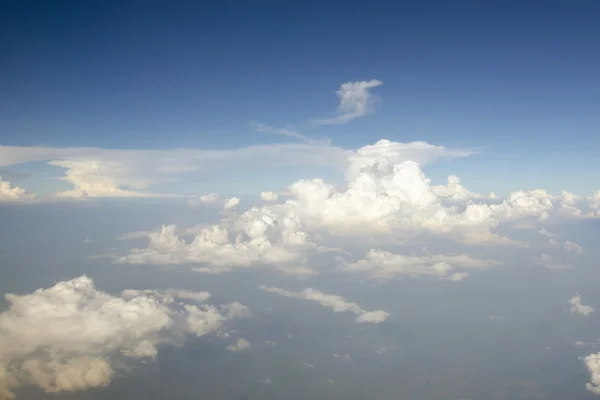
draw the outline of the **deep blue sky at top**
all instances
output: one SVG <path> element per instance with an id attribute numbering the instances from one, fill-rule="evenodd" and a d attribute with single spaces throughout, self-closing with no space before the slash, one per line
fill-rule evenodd
<path id="1" fill-rule="evenodd" d="M 4 1 L 0 6 L 0 145 L 99 146 L 113 148 L 202 147 L 225 148 L 282 141 L 280 137 L 253 132 L 247 123 L 255 121 L 280 127 L 291 125 L 307 135 L 330 137 L 337 146 L 358 147 L 384 137 L 400 141 L 425 140 L 434 144 L 482 149 L 490 161 L 498 157 L 509 163 L 511 157 L 538 165 L 539 172 L 555 163 L 596 163 L 600 141 L 600 1 L 426 1 L 422 2 L 252 1 L 183 2 L 171 1 Z M 332 116 L 338 104 L 335 92 L 343 81 L 381 79 L 385 84 L 372 92 L 381 98 L 374 114 L 342 126 L 312 126 L 309 120 Z"/>

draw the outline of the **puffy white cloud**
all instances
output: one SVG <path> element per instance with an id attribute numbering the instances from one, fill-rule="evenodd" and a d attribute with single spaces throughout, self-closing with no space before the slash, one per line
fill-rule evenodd
<path id="1" fill-rule="evenodd" d="M 577 254 L 581 254 L 583 253 L 583 249 L 581 246 L 574 242 L 569 241 L 565 241 L 563 245 L 563 247 L 567 252 L 571 252 Z"/>
<path id="2" fill-rule="evenodd" d="M 306 368 L 314 368 L 314 364 L 310 363 L 305 363 L 302 365 Z"/>
<path id="3" fill-rule="evenodd" d="M 162 291 L 152 290 L 127 290 L 118 295 L 113 295 L 97 290 L 92 280 L 84 275 L 26 295 L 5 294 L 9 308 L 0 314 L 0 398 L 12 398 L 11 390 L 22 385 L 31 384 L 36 385 L 49 392 L 81 390 L 91 387 L 108 385 L 119 363 L 115 362 L 120 358 L 154 358 L 159 344 L 177 342 L 187 334 L 203 335 L 219 330 L 228 319 L 239 316 L 237 312 L 230 312 L 230 308 L 240 310 L 240 305 L 234 304 L 222 307 L 224 314 L 215 306 L 191 304 L 182 300 L 202 302 L 211 297 L 209 293 L 170 289 Z"/>
<path id="4" fill-rule="evenodd" d="M 277 343 L 274 341 L 269 340 L 265 340 L 264 344 L 265 343 L 267 345 L 271 346 L 275 346 Z"/>
<path id="5" fill-rule="evenodd" d="M 17 186 L 12 186 L 10 182 L 4 181 L 0 177 L 0 204 L 5 203 L 19 203 L 30 202 L 34 200 L 36 196 L 28 193 L 23 189 Z"/>
<path id="6" fill-rule="evenodd" d="M 197 263 L 205 266 L 193 269 L 199 272 L 210 272 L 215 273 L 228 271 L 234 268 L 244 268 L 263 265 L 271 266 L 291 274 L 300 275 L 313 274 L 312 270 L 295 265 L 302 262 L 306 249 L 316 246 L 308 240 L 307 234 L 298 229 L 297 222 L 291 219 L 278 220 L 276 215 L 254 209 L 243 214 L 233 223 L 226 226 L 215 225 L 203 229 L 189 244 L 183 239 L 177 236 L 175 225 L 163 226 L 160 232 L 150 232 L 148 247 L 144 249 L 134 249 L 128 255 L 116 260 L 121 263 L 180 264 Z"/>
<path id="7" fill-rule="evenodd" d="M 446 186 L 441 185 L 437 186 L 432 186 L 433 192 L 440 198 L 446 198 L 450 200 L 457 201 L 464 201 L 472 199 L 480 199 L 485 197 L 481 195 L 476 193 L 471 192 L 463 186 L 461 185 L 459 177 L 453 175 L 448 177 Z M 495 196 L 492 192 L 487 198 L 495 198 Z"/>
<path id="8" fill-rule="evenodd" d="M 581 304 L 581 297 L 579 294 L 575 294 L 577 295 L 575 296 L 568 301 L 571 306 L 570 312 L 576 314 L 587 316 L 593 312 L 595 310 L 590 306 Z"/>
<path id="9" fill-rule="evenodd" d="M 343 268 L 347 271 L 362 271 L 377 279 L 387 279 L 404 276 L 408 277 L 429 276 L 454 280 L 461 280 L 468 276 L 463 272 L 456 272 L 456 269 L 483 269 L 502 264 L 504 262 L 488 259 L 477 259 L 467 254 L 461 255 L 408 256 L 379 250 L 372 249 L 367 253 L 366 258 L 353 263 L 346 263 Z"/>
<path id="10" fill-rule="evenodd" d="M 251 310 L 246 306 L 238 302 L 234 302 L 225 306 L 223 306 L 223 310 L 228 318 L 246 318 L 252 316 Z"/>
<path id="11" fill-rule="evenodd" d="M 217 202 L 219 199 L 219 194 L 215 193 L 208 193 L 210 194 L 201 195 L 200 197 L 193 199 L 188 200 L 188 204 L 192 206 L 213 204 Z"/>
<path id="12" fill-rule="evenodd" d="M 346 300 L 342 297 L 337 295 L 324 293 L 311 288 L 307 288 L 300 292 L 293 292 L 274 287 L 268 287 L 263 285 L 259 288 L 265 291 L 287 297 L 308 300 L 316 302 L 325 307 L 330 308 L 335 312 L 351 312 L 357 315 L 356 323 L 380 323 L 386 320 L 389 315 L 387 312 L 381 310 L 371 311 L 370 312 L 363 309 L 357 304 Z"/>
<path id="13" fill-rule="evenodd" d="M 199 226 L 188 232 L 197 235 L 189 242 L 178 236 L 176 226 L 164 226 L 160 232 L 150 233 L 148 247 L 134 250 L 119 259 L 121 263 L 178 264 L 200 264 L 193 267 L 194 271 L 215 273 L 240 268 L 269 266 L 294 275 L 312 275 L 319 272 L 307 263 L 309 258 L 326 251 L 327 246 L 321 245 L 324 233 L 336 237 L 346 237 L 352 240 L 367 235 L 378 235 L 386 245 L 384 235 L 388 241 L 423 240 L 434 237 L 443 238 L 470 245 L 508 245 L 525 247 L 529 244 L 498 234 L 498 228 L 524 223 L 534 227 L 559 218 L 580 218 L 590 213 L 579 208 L 585 206 L 579 199 L 565 192 L 558 197 L 541 190 L 511 192 L 504 200 L 475 195 L 462 187 L 456 178 L 450 177 L 448 186 L 434 186 L 422 171 L 419 163 L 407 159 L 412 157 L 426 163 L 447 155 L 460 156 L 465 154 L 418 142 L 406 144 L 382 140 L 347 155 L 346 185 L 335 186 L 320 179 L 298 181 L 289 186 L 287 200 L 280 204 L 272 204 L 252 208 L 234 215 L 230 214 L 216 224 Z M 454 271 L 458 267 L 438 258 L 439 261 L 407 274 L 435 275 L 448 280 L 458 281 L 468 276 L 467 271 Z M 544 255 L 534 262 L 550 268 L 562 267 Z M 373 268 L 379 275 L 392 270 L 389 265 L 385 268 Z"/>
<path id="14" fill-rule="evenodd" d="M 223 205 L 223 209 L 225 210 L 229 210 L 233 209 L 239 205 L 240 201 L 240 199 L 236 197 L 232 197 L 224 200 Z"/>
<path id="15" fill-rule="evenodd" d="M 279 196 L 277 193 L 273 192 L 261 192 L 261 199 L 265 201 L 275 201 L 277 200 Z"/>
<path id="16" fill-rule="evenodd" d="M 595 354 L 590 354 L 584 358 L 584 362 L 590 374 L 590 382 L 586 383 L 586 389 L 595 394 L 600 395 L 600 352 Z"/>
<path id="17" fill-rule="evenodd" d="M 251 345 L 247 340 L 242 338 L 238 338 L 238 339 L 234 344 L 226 346 L 226 349 L 231 352 L 244 350 L 249 348 L 252 346 Z"/>
<path id="18" fill-rule="evenodd" d="M 365 81 L 347 82 L 342 84 L 336 94 L 340 101 L 339 109 L 338 110 L 339 114 L 335 117 L 314 121 L 317 123 L 325 125 L 332 125 L 343 124 L 360 117 L 367 115 L 373 111 L 373 102 L 374 98 L 370 92 L 370 89 L 380 86 L 384 82 L 374 79 L 369 81 Z"/>

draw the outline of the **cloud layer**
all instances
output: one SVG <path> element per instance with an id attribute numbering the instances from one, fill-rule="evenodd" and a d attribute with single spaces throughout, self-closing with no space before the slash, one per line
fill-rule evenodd
<path id="1" fill-rule="evenodd" d="M 195 236 L 191 241 L 177 233 L 182 230 L 173 225 L 163 226 L 160 231 L 150 233 L 147 247 L 134 249 L 117 260 L 121 263 L 148 264 L 196 264 L 194 271 L 217 273 L 239 268 L 270 267 L 292 275 L 312 275 L 320 273 L 315 259 L 331 252 L 344 253 L 337 260 L 343 270 L 369 273 L 371 277 L 383 279 L 406 276 L 430 276 L 457 281 L 467 278 L 469 271 L 501 265 L 503 260 L 478 259 L 466 253 L 432 255 L 422 250 L 417 254 L 403 254 L 386 249 L 403 241 L 429 243 L 432 239 L 451 241 L 465 246 L 478 247 L 500 246 L 524 249 L 540 249 L 539 242 L 528 243 L 508 236 L 509 228 L 518 225 L 541 231 L 547 224 L 569 219 L 597 218 L 599 214 L 590 200 L 565 192 L 555 196 L 541 189 L 511 192 L 506 198 L 472 193 L 461 185 L 458 177 L 450 176 L 447 185 L 433 185 L 423 172 L 420 163 L 427 163 L 449 154 L 446 150 L 423 143 L 404 144 L 381 140 L 374 144 L 360 148 L 348 156 L 345 186 L 334 185 L 321 179 L 299 180 L 288 187 L 284 201 L 229 214 L 219 222 L 194 229 Z M 558 256 L 550 254 L 551 245 L 545 244 L 539 253 L 531 255 L 531 262 L 552 269 L 564 269 L 568 265 L 560 260 L 582 254 L 583 248 L 572 241 L 565 241 Z M 352 246 L 341 249 L 330 246 L 328 239 L 342 239 L 347 243 L 364 242 L 364 237 L 377 237 L 379 247 L 373 247 L 365 254 L 357 254 Z M 237 205 L 233 198 L 224 201 L 225 209 L 233 202 Z"/>
<path id="2" fill-rule="evenodd" d="M 94 148 L 60 148 L 0 146 L 0 167 L 47 160 L 49 165 L 65 169 L 65 176 L 61 179 L 73 185 L 73 189 L 56 193 L 52 199 L 74 199 L 117 197 L 168 197 L 173 194 L 153 191 L 148 189 L 163 184 L 176 182 L 181 183 L 192 181 L 202 174 L 206 176 L 217 173 L 241 171 L 257 171 L 285 167 L 314 166 L 344 170 L 351 164 L 356 165 L 358 158 L 364 158 L 369 149 L 348 150 L 325 143 L 311 143 L 305 143 L 253 146 L 230 150 L 175 149 L 157 150 L 121 150 Z M 394 160 L 412 158 L 423 164 L 442 158 L 467 157 L 471 152 L 459 149 L 450 149 L 421 142 L 407 143 L 396 143 L 391 146 L 389 141 L 382 141 L 376 145 L 380 148 L 388 146 L 389 157 Z M 20 189 L 12 188 L 6 181 L 0 184 L 0 200 L 23 196 Z M 198 203 L 210 202 L 210 198 L 199 199 Z"/>

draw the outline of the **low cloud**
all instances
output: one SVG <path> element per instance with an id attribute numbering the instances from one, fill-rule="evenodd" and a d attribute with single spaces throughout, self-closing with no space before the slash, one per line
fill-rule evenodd
<path id="1" fill-rule="evenodd" d="M 387 312 L 381 310 L 371 311 L 367 311 L 363 309 L 357 304 L 346 300 L 342 297 L 337 295 L 324 293 L 311 288 L 304 289 L 302 292 L 293 292 L 274 287 L 269 287 L 262 285 L 260 289 L 270 293 L 276 294 L 287 297 L 308 300 L 316 302 L 323 306 L 331 309 L 335 312 L 351 312 L 357 315 L 356 323 L 373 323 L 377 324 L 386 320 L 389 315 Z"/>
<path id="2" fill-rule="evenodd" d="M 5 203 L 10 203 L 14 204 L 19 203 L 30 203 L 35 200 L 36 196 L 33 194 L 28 193 L 23 189 L 17 186 L 13 186 L 10 182 L 4 181 L 0 179 L 0 204 Z"/>
<path id="3" fill-rule="evenodd" d="M 587 316 L 591 314 L 594 310 L 591 306 L 581 304 L 581 295 L 577 294 L 576 295 L 568 301 L 571 306 L 570 312 L 576 314 L 584 316 Z"/>
<path id="4" fill-rule="evenodd" d="M 247 349 L 251 347 L 251 344 L 246 340 L 242 338 L 239 338 L 234 344 L 226 346 L 226 350 L 233 352 Z"/>
<path id="5" fill-rule="evenodd" d="M 24 385 L 35 385 L 47 392 L 73 391 L 108 385 L 115 374 L 127 360 L 153 358 L 158 354 L 158 345 L 179 342 L 187 335 L 202 336 L 219 330 L 228 320 L 238 316 L 222 312 L 233 305 L 218 307 L 201 303 L 210 297 L 210 293 L 171 289 L 163 290 L 126 290 L 118 295 L 112 295 L 98 290 L 90 278 L 82 276 L 71 280 L 59 282 L 52 287 L 39 289 L 33 293 L 25 295 L 7 294 L 8 309 L 0 314 L 0 398 L 13 398 L 12 390 Z"/>

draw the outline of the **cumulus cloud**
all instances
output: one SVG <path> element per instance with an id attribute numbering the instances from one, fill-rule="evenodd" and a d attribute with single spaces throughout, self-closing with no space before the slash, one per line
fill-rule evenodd
<path id="1" fill-rule="evenodd" d="M 342 84 L 336 94 L 339 99 L 340 103 L 338 110 L 338 115 L 334 117 L 315 121 L 316 123 L 324 125 L 333 125 L 344 124 L 357 118 L 365 116 L 373 111 L 373 104 L 375 99 L 369 90 L 384 84 L 383 82 L 375 79 L 369 81 L 365 81 L 347 82 Z"/>
<path id="2" fill-rule="evenodd" d="M 180 342 L 187 334 L 201 336 L 219 330 L 227 320 L 237 316 L 228 312 L 223 314 L 217 306 L 193 304 L 183 301 L 203 302 L 210 297 L 210 293 L 170 289 L 162 291 L 154 290 L 127 290 L 118 295 L 112 295 L 98 290 L 90 278 L 82 276 L 25 295 L 7 294 L 8 309 L 0 314 L 0 398 L 11 398 L 13 389 L 30 384 L 36 385 L 48 392 L 83 390 L 87 388 L 108 385 L 122 362 L 128 359 L 155 358 L 160 344 Z"/>
<path id="3" fill-rule="evenodd" d="M 371 311 L 367 311 L 363 309 L 357 304 L 346 300 L 342 297 L 337 295 L 324 293 L 311 288 L 307 288 L 300 292 L 293 292 L 275 287 L 269 287 L 262 285 L 260 289 L 270 293 L 276 294 L 287 297 L 308 300 L 316 302 L 325 307 L 330 308 L 335 312 L 351 312 L 357 315 L 356 323 L 380 323 L 386 320 L 389 315 L 387 312 L 381 310 Z"/>
<path id="4" fill-rule="evenodd" d="M 224 200 L 223 205 L 223 209 L 225 210 L 229 210 L 233 209 L 239 205 L 240 201 L 240 199 L 236 197 L 232 197 Z"/>
<path id="5" fill-rule="evenodd" d="M 261 199 L 265 201 L 277 201 L 277 200 L 279 196 L 277 193 L 273 192 L 261 192 Z"/>
<path id="6" fill-rule="evenodd" d="M 177 226 L 163 226 L 160 232 L 150 233 L 147 248 L 134 249 L 117 261 L 122 263 L 149 264 L 200 264 L 193 267 L 195 271 L 215 273 L 240 268 L 269 266 L 293 275 L 311 275 L 319 272 L 307 262 L 313 256 L 332 250 L 322 244 L 323 234 L 351 239 L 378 234 L 382 241 L 420 240 L 442 238 L 469 245 L 490 246 L 494 245 L 528 247 L 527 243 L 501 235 L 499 228 L 525 222 L 530 225 L 540 225 L 563 218 L 583 218 L 589 215 L 589 207 L 578 198 L 565 192 L 556 197 L 543 190 L 516 191 L 501 199 L 475 195 L 460 186 L 458 180 L 451 177 L 447 186 L 434 186 L 424 174 L 419 163 L 408 159 L 415 158 L 426 164 L 450 153 L 445 149 L 418 142 L 406 144 L 382 140 L 347 155 L 346 183 L 342 186 L 331 184 L 319 179 L 297 181 L 288 187 L 286 200 L 282 203 L 254 207 L 234 215 L 229 215 L 216 224 L 193 228 L 194 240 L 188 241 L 177 235 Z M 438 258 L 436 262 L 409 274 L 433 275 L 453 281 L 464 279 L 469 272 L 457 270 L 473 267 L 457 265 Z M 562 266 L 548 255 L 543 255 L 533 262 L 555 269 Z M 390 265 L 397 260 L 386 264 L 385 270 L 392 274 Z M 374 272 L 382 274 L 385 269 L 373 267 Z M 467 155 L 456 150 L 454 156 Z M 362 267 L 373 260 L 362 262 Z"/>
<path id="7" fill-rule="evenodd" d="M 226 346 L 227 350 L 232 352 L 239 351 L 247 349 L 251 347 L 251 345 L 247 340 L 242 338 L 238 338 L 238 339 L 234 344 Z"/>
<path id="8" fill-rule="evenodd" d="M 12 186 L 10 182 L 4 181 L 0 178 L 0 204 L 5 203 L 23 203 L 32 202 L 36 196 L 28 193 L 23 189 L 17 186 Z"/>
<path id="9" fill-rule="evenodd" d="M 410 256 L 402 255 L 379 250 L 371 249 L 366 256 L 366 258 L 353 263 L 346 263 L 343 268 L 347 271 L 358 272 L 364 272 L 377 279 L 387 279 L 404 276 L 408 277 L 431 276 L 441 278 L 445 278 L 457 281 L 464 279 L 467 275 L 463 272 L 456 272 L 456 268 L 463 269 L 483 269 L 503 264 L 503 262 L 489 259 L 477 259 L 467 254 L 459 255 Z"/>
<path id="10" fill-rule="evenodd" d="M 590 382 L 586 383 L 586 389 L 595 394 L 600 395 L 600 352 L 595 354 L 590 354 L 584 358 L 584 362 L 590 374 Z"/>
<path id="11" fill-rule="evenodd" d="M 584 316 L 587 316 L 593 312 L 595 310 L 590 306 L 581 304 L 581 297 L 579 294 L 575 294 L 577 295 L 575 296 L 568 301 L 571 306 L 570 312 L 576 314 Z"/>

